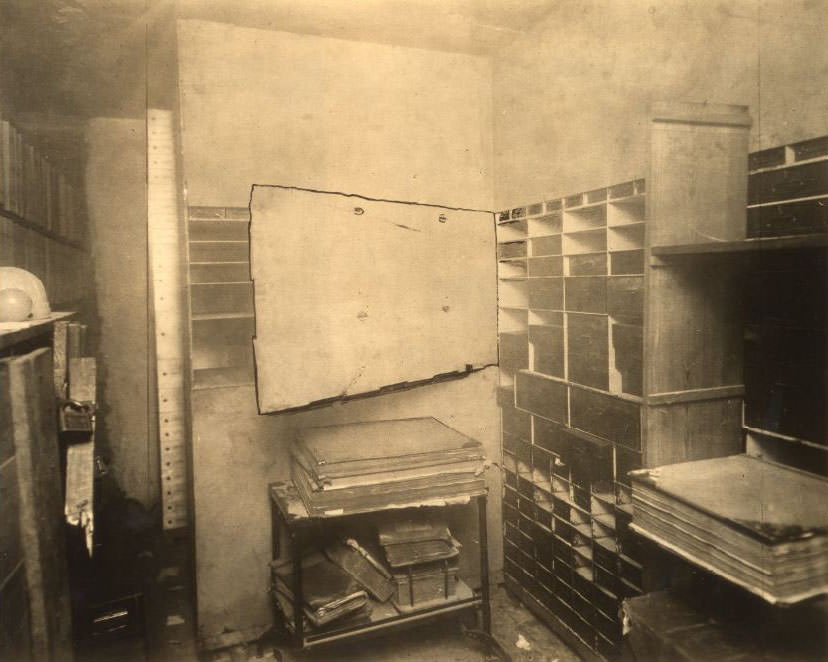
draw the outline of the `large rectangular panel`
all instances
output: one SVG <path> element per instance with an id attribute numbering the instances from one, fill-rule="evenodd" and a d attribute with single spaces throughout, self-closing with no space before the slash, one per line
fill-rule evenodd
<path id="1" fill-rule="evenodd" d="M 0 362 L 0 385 L 4 398 L 8 398 L 14 441 L 20 523 L 19 531 L 31 609 L 30 621 L 34 659 L 49 659 L 72 660 L 69 591 L 62 512 L 63 508 L 60 480 L 60 461 L 54 412 L 54 374 L 50 348 L 41 348 L 29 354 Z"/>
<path id="2" fill-rule="evenodd" d="M 747 159 L 750 119 L 746 107 L 705 104 L 675 104 L 661 103 L 654 106 L 651 139 L 651 175 L 648 181 L 648 214 L 651 245 L 711 242 L 743 239 L 745 235 L 745 209 L 747 194 Z"/>
<path id="3" fill-rule="evenodd" d="M 567 423 L 567 387 L 564 383 L 527 371 L 519 371 L 516 377 L 516 401 L 517 407 L 541 417 L 564 423 Z"/>
<path id="4" fill-rule="evenodd" d="M 5 582 L 7 578 L 22 559 L 22 552 L 20 536 L 19 494 L 16 459 L 12 458 L 0 465 L 0 498 L 3 504 L 3 517 L 0 517 L 0 582 Z"/>
<path id="5" fill-rule="evenodd" d="M 618 443 L 637 450 L 641 445 L 639 405 L 611 396 L 574 387 L 571 391 L 571 425 L 602 438 Z"/>
<path id="6" fill-rule="evenodd" d="M 828 194 L 828 161 L 817 162 L 774 170 L 751 175 L 748 181 L 748 203 L 752 205 L 782 200 L 795 199 Z"/>
<path id="7" fill-rule="evenodd" d="M 608 279 L 607 290 L 607 312 L 615 318 L 633 323 L 641 323 L 643 319 L 644 296 L 643 276 L 619 276 Z"/>
<path id="8" fill-rule="evenodd" d="M 646 420 L 646 443 L 644 464 L 649 467 L 700 459 L 723 456 L 741 452 L 743 448 L 741 429 L 742 399 L 737 397 L 692 402 L 669 404 L 648 408 Z"/>
<path id="9" fill-rule="evenodd" d="M 747 237 L 751 238 L 780 236 L 828 231 L 828 205 L 823 197 L 802 202 L 755 207 L 748 209 L 747 228 Z"/>
<path id="10" fill-rule="evenodd" d="M 641 326 L 612 323 L 612 339 L 614 359 L 614 369 L 618 374 L 620 392 L 642 396 L 643 363 L 643 330 Z"/>
<path id="11" fill-rule="evenodd" d="M 529 325 L 529 341 L 532 347 L 533 357 L 532 370 L 548 375 L 564 378 L 564 327 L 560 324 L 551 324 L 547 325 Z"/>
<path id="12" fill-rule="evenodd" d="M 502 371 L 509 373 L 513 373 L 520 369 L 524 369 L 528 367 L 529 354 L 528 345 L 528 335 L 526 331 L 519 332 L 503 332 L 499 334 L 499 364 Z"/>
<path id="13" fill-rule="evenodd" d="M 493 216 L 489 213 L 368 199 L 357 196 L 269 186 L 254 186 L 251 204 L 251 271 L 255 284 L 257 389 L 260 412 L 274 412 L 322 400 L 374 391 L 388 385 L 425 380 L 439 374 L 464 371 L 469 367 L 496 363 L 496 272 Z"/>
<path id="14" fill-rule="evenodd" d="M 559 310 L 563 308 L 563 285 L 561 277 L 551 277 L 547 278 L 530 278 L 528 281 L 528 299 L 530 308 L 538 310 Z"/>
<path id="15" fill-rule="evenodd" d="M 565 310 L 596 313 L 607 313 L 607 278 L 600 276 L 584 277 L 566 277 L 565 294 Z"/>
<path id="16" fill-rule="evenodd" d="M 645 304 L 648 311 L 648 322 L 644 332 L 648 358 L 644 365 L 649 394 L 742 384 L 742 357 L 744 346 L 741 305 L 734 300 L 733 293 L 742 291 L 743 277 L 738 263 L 699 256 L 692 262 L 674 262 L 669 269 L 661 267 L 650 269 Z"/>
<path id="17" fill-rule="evenodd" d="M 608 358 L 609 354 L 608 343 L 608 318 L 603 315 L 592 315 L 573 313 L 567 313 L 567 332 L 568 340 L 567 349 L 568 375 L 570 380 L 577 383 L 605 390 L 608 388 L 609 381 Z"/>

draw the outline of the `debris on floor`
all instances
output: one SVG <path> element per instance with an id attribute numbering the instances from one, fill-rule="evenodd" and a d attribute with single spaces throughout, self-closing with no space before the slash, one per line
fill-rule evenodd
<path id="1" fill-rule="evenodd" d="M 423 627 L 417 627 L 354 642 L 345 641 L 299 653 L 279 643 L 265 640 L 209 653 L 202 658 L 207 662 L 323 662 L 427 662 L 434 660 L 445 662 L 580 662 L 580 658 L 549 629 L 539 621 L 501 586 L 493 591 L 491 600 L 493 645 L 486 641 L 482 631 L 451 620 L 437 621 Z"/>

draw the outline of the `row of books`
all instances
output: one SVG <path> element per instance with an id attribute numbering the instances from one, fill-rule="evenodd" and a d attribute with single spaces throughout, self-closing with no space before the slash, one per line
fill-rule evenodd
<path id="1" fill-rule="evenodd" d="M 402 504 L 425 503 L 485 493 L 484 469 L 485 462 L 480 443 L 456 431 L 433 418 L 414 418 L 410 419 L 369 422 L 304 429 L 292 449 L 292 471 L 294 484 L 311 516 L 364 512 Z"/>
<path id="2" fill-rule="evenodd" d="M 83 240 L 82 198 L 65 173 L 61 171 L 11 123 L 0 119 L 0 208 L 66 239 L 79 242 Z"/>
<path id="3" fill-rule="evenodd" d="M 12 266 L 27 270 L 39 278 L 46 288 L 50 303 L 55 310 L 59 310 L 61 305 L 75 302 L 82 297 L 84 283 L 88 283 L 90 264 L 86 254 L 80 249 L 53 240 L 35 230 L 26 227 L 9 218 L 0 216 L 0 266 Z"/>

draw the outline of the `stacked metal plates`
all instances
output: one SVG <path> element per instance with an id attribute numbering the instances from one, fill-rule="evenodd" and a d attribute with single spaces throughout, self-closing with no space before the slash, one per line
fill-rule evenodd
<path id="1" fill-rule="evenodd" d="M 400 420 L 378 421 L 303 429 L 292 449 L 292 473 L 294 484 L 311 516 L 362 512 L 394 506 L 424 504 L 485 493 L 484 458 L 481 444 L 432 418 L 413 418 Z"/>
<path id="2" fill-rule="evenodd" d="M 745 455 L 688 462 L 632 472 L 633 529 L 687 560 L 733 582 L 773 603 L 793 603 L 828 591 L 828 481 L 807 473 Z"/>

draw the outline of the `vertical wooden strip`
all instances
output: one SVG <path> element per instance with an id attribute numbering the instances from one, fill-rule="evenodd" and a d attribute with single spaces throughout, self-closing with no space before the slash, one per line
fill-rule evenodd
<path id="1" fill-rule="evenodd" d="M 76 322 L 71 322 L 68 327 L 67 338 L 67 358 L 78 358 L 86 355 L 86 335 L 87 325 Z"/>
<path id="2" fill-rule="evenodd" d="M 69 359 L 70 376 L 69 389 L 69 395 L 70 399 L 80 402 L 96 403 L 96 359 L 88 357 L 74 358 Z"/>
<path id="3" fill-rule="evenodd" d="M 66 489 L 64 511 L 68 524 L 75 526 L 80 526 L 84 529 L 87 551 L 92 555 L 94 524 L 94 456 L 95 450 L 93 421 L 93 434 L 89 441 L 72 444 L 67 450 Z M 70 399 L 86 403 L 96 404 L 96 359 L 86 357 L 70 359 L 71 381 L 69 385 L 69 395 Z"/>
<path id="4" fill-rule="evenodd" d="M 71 637 L 71 617 L 61 498 L 59 455 L 56 430 L 53 363 L 50 348 L 44 348 L 8 362 L 9 392 L 17 462 L 20 505 L 20 529 L 31 609 L 32 650 L 34 659 L 72 660 L 73 656 Z"/>
<path id="5" fill-rule="evenodd" d="M 188 524 L 187 501 L 186 425 L 185 427 L 183 320 L 181 257 L 183 249 L 179 222 L 172 113 L 168 111 L 149 110 L 148 118 L 148 241 L 154 317 L 162 491 L 163 525 L 165 529 L 180 528 Z"/>
<path id="6" fill-rule="evenodd" d="M 68 360 L 68 328 L 70 323 L 67 321 L 59 321 L 54 324 L 53 335 L 54 379 L 55 391 L 56 397 L 61 398 L 66 398 L 66 391 Z"/>

